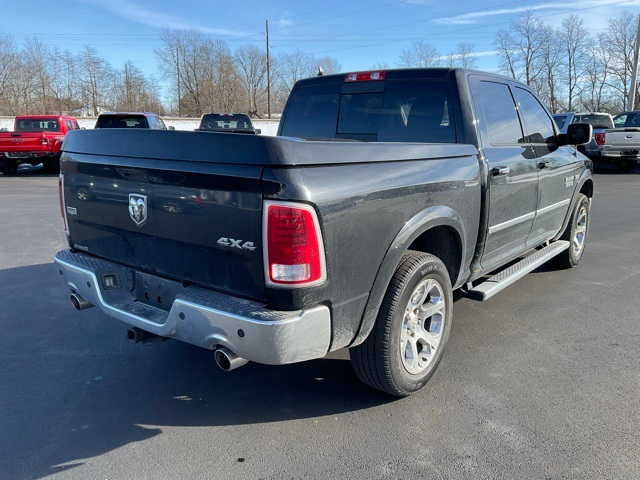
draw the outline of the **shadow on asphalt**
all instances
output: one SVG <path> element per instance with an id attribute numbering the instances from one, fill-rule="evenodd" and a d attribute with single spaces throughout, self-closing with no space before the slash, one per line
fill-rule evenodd
<path id="1" fill-rule="evenodd" d="M 319 417 L 369 408 L 395 400 L 361 384 L 352 371 L 346 352 L 339 352 L 326 359 L 285 366 L 248 365 L 232 372 L 224 372 L 215 365 L 211 352 L 176 341 L 167 341 L 136 345 L 126 340 L 126 326 L 93 308 L 78 313 L 68 304 L 69 293 L 57 277 L 53 264 L 0 270 L 0 309 L 3 313 L 3 334 L 0 338 L 0 383 L 4 392 L 0 404 L 0 444 L 11 447 L 0 450 L 4 479 L 41 478 L 83 463 L 83 459 L 97 456 L 127 444 L 148 439 L 162 433 L 162 426 L 231 426 Z"/>
<path id="2" fill-rule="evenodd" d="M 608 164 L 594 163 L 594 174 L 599 175 L 622 175 L 620 176 L 629 175 L 640 175 L 640 164 L 634 168 L 628 171 L 622 170 L 614 165 Z"/>
<path id="3" fill-rule="evenodd" d="M 28 165 L 19 165 L 16 175 L 6 176 L 0 173 L 0 178 L 32 177 L 58 177 L 60 174 L 46 171 L 45 170 L 42 164 L 34 166 Z"/>

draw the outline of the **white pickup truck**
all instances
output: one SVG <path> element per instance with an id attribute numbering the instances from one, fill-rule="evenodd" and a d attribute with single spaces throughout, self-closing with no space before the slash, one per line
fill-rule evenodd
<path id="1" fill-rule="evenodd" d="M 602 159 L 615 164 L 621 169 L 627 171 L 633 169 L 636 165 L 640 163 L 640 111 L 634 112 L 625 112 L 618 115 L 614 118 L 614 124 L 617 128 L 605 130 L 603 133 L 595 134 L 595 139 L 600 147 L 600 155 Z"/>

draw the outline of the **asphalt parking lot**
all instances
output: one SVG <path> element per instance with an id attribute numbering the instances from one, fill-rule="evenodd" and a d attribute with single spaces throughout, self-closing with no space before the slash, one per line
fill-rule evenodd
<path id="1" fill-rule="evenodd" d="M 55 276 L 53 253 L 66 246 L 59 212 L 56 177 L 29 166 L 17 177 L 0 177 L 0 478 L 9 479 L 149 479 L 178 478 L 203 479 L 427 479 L 476 478 L 503 479 L 640 479 L 640 167 L 628 174 L 604 167 L 596 170 L 591 223 L 585 254 L 577 269 L 558 271 L 542 267 L 483 304 L 462 297 L 456 301 L 451 341 L 439 368 L 428 386 L 410 398 L 392 399 L 359 384 L 343 351 L 326 359 L 282 367 L 252 364 L 227 374 L 216 367 L 210 352 L 175 341 L 136 345 L 126 340 L 126 326 L 93 309 L 77 312 L 70 306 L 68 291 Z"/>

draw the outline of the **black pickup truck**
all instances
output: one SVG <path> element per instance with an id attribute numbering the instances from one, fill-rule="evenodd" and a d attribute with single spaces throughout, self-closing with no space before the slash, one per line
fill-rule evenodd
<path id="1" fill-rule="evenodd" d="M 71 291 L 71 301 L 78 310 L 96 306 L 108 315 L 131 325 L 129 337 L 136 340 L 150 334 L 177 339 L 212 350 L 220 367 L 230 370 L 247 363 L 284 364 L 319 358 L 336 349 L 349 348 L 355 373 L 368 385 L 400 397 L 420 389 L 433 374 L 442 357 L 451 329 L 454 288 L 482 301 L 551 258 L 562 267 L 576 266 L 584 252 L 593 187 L 592 162 L 574 148 L 591 140 L 591 126 L 574 124 L 561 136 L 548 112 L 527 87 L 504 77 L 458 69 L 404 69 L 316 77 L 297 82 L 290 95 L 276 136 L 146 130 L 72 131 L 65 142 L 60 179 L 61 209 L 70 248 L 55 255 L 56 269 Z"/>

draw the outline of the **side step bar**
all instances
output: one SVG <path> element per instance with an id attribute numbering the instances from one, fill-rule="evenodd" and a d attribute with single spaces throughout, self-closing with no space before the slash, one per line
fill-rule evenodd
<path id="1" fill-rule="evenodd" d="M 535 251 L 531 254 L 518 262 L 493 276 L 469 290 L 468 294 L 469 298 L 481 301 L 485 301 L 505 288 L 557 255 L 569 248 L 570 244 L 568 241 L 556 241 L 545 247 Z"/>

